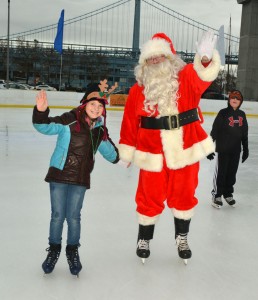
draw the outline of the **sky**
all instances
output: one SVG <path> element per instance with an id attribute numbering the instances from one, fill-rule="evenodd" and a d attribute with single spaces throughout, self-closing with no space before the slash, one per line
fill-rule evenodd
<path id="1" fill-rule="evenodd" d="M 65 20 L 76 17 L 114 3 L 118 1 L 115 0 L 96 0 L 92 1 L 78 0 L 43 0 L 28 0 L 24 1 L 16 0 L 10 0 L 10 34 L 16 33 L 57 23 L 62 9 L 65 9 Z M 233 36 L 239 36 L 240 32 L 242 5 L 239 5 L 236 0 L 198 0 L 194 1 L 184 0 L 156 0 L 161 4 L 168 7 L 173 10 L 194 20 L 214 28 L 218 28 L 223 24 L 225 28 L 225 32 L 228 32 L 230 16 L 231 16 L 232 32 Z M 7 35 L 8 13 L 8 0 L 1 0 L 0 21 L 0 36 Z"/>

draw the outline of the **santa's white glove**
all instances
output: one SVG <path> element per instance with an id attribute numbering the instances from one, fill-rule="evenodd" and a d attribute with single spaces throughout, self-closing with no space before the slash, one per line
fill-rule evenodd
<path id="1" fill-rule="evenodd" d="M 199 41 L 197 42 L 196 43 L 197 52 L 201 58 L 202 59 L 205 55 L 210 61 L 211 59 L 213 54 L 213 50 L 214 50 L 216 44 L 217 38 L 212 31 L 205 31 Z"/>
<path id="2" fill-rule="evenodd" d="M 131 163 L 132 162 L 126 162 L 120 159 L 118 162 L 118 166 L 119 165 L 125 168 L 126 168 L 130 167 Z"/>

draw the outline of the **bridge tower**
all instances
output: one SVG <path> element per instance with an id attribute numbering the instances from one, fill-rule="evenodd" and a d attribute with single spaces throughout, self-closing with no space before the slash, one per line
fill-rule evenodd
<path id="1" fill-rule="evenodd" d="M 242 8 L 242 14 L 240 36 L 239 57 L 238 64 L 237 87 L 243 94 L 246 99 L 258 101 L 258 0 L 237 0 L 238 3 L 243 5 Z"/>
<path id="2" fill-rule="evenodd" d="M 132 44 L 133 51 L 137 51 L 138 53 L 139 49 L 140 31 L 140 12 L 141 0 L 135 0 L 135 5 L 134 22 L 133 39 L 133 46 Z"/>

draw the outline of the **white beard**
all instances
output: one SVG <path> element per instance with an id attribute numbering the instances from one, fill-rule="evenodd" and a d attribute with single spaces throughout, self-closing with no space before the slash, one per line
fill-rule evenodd
<path id="1" fill-rule="evenodd" d="M 145 97 L 144 104 L 144 110 L 152 115 L 156 112 L 155 105 L 159 106 L 158 107 L 159 116 L 171 115 L 178 113 L 177 104 L 179 83 L 177 74 L 184 64 L 180 58 L 180 63 L 166 59 L 165 61 L 157 64 L 138 66 L 135 71 L 136 78 L 139 83 L 144 85 L 144 93 Z"/>

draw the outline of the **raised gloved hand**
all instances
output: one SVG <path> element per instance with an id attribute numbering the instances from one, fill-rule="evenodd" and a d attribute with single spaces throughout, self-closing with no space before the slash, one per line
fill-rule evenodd
<path id="1" fill-rule="evenodd" d="M 202 36 L 198 42 L 196 42 L 196 45 L 197 53 L 200 55 L 201 59 L 205 56 L 210 60 L 211 60 L 213 54 L 213 50 L 214 50 L 216 44 L 217 38 L 212 31 L 205 31 Z"/>
<path id="2" fill-rule="evenodd" d="M 249 156 L 249 150 L 244 150 L 242 156 L 242 163 L 244 163 L 247 159 Z"/>
<path id="3" fill-rule="evenodd" d="M 212 160 L 214 159 L 215 155 L 215 153 L 212 153 L 208 155 L 207 158 L 207 159 Z"/>

